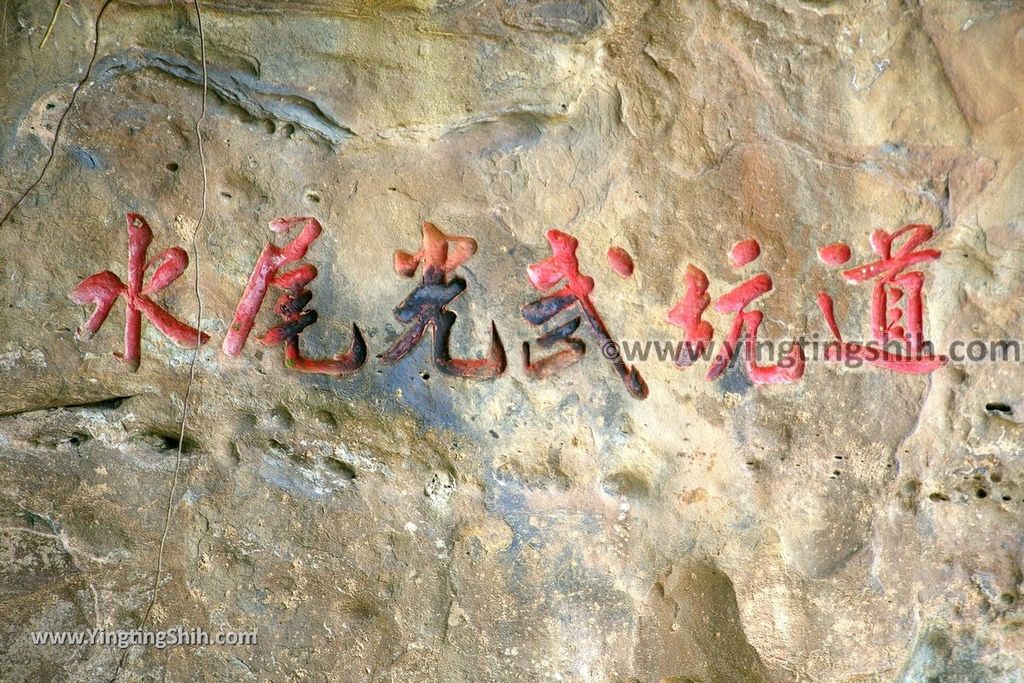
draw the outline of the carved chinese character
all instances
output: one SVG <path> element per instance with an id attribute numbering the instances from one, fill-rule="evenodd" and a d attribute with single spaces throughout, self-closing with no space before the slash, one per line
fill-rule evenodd
<path id="1" fill-rule="evenodd" d="M 552 251 L 551 256 L 528 267 L 528 279 L 538 291 L 547 291 L 564 282 L 560 289 L 522 307 L 523 317 L 534 326 L 543 325 L 571 306 L 579 306 L 606 357 L 624 383 L 630 394 L 639 399 L 647 398 L 648 388 L 638 369 L 626 365 L 591 299 L 594 283 L 592 277 L 581 275 L 577 256 L 578 240 L 566 233 L 552 229 L 545 234 Z M 542 348 L 549 348 L 559 343 L 565 347 L 540 360 L 532 361 L 529 341 L 523 344 L 524 368 L 528 375 L 535 377 L 546 377 L 577 362 L 586 352 L 586 344 L 574 335 L 580 325 L 579 315 L 539 336 L 535 342 Z"/>
<path id="2" fill-rule="evenodd" d="M 789 383 L 801 379 L 806 368 L 802 347 L 794 342 L 785 356 L 776 364 L 763 365 L 757 362 L 757 336 L 764 316 L 760 310 L 746 311 L 747 306 L 773 289 L 771 277 L 766 273 L 760 273 L 740 284 L 716 300 L 714 306 L 717 312 L 735 314 L 727 337 L 706 374 L 706 379 L 714 380 L 724 372 L 734 357 L 741 335 L 744 335 L 744 360 L 749 378 L 755 384 Z M 702 320 L 702 314 L 710 302 L 708 278 L 704 272 L 692 265 L 688 265 L 686 271 L 686 291 L 683 298 L 669 311 L 668 321 L 685 330 L 686 337 L 674 362 L 681 367 L 692 364 L 707 348 L 713 337 L 713 330 L 710 324 Z M 732 264 L 737 268 L 747 265 L 760 255 L 760 244 L 751 238 L 736 244 L 731 251 Z"/>
<path id="3" fill-rule="evenodd" d="M 819 292 L 818 304 L 837 343 L 826 348 L 826 358 L 837 361 L 856 359 L 897 372 L 912 374 L 929 373 L 949 361 L 946 357 L 928 352 L 923 333 L 923 293 L 924 274 L 918 271 L 904 272 L 909 266 L 940 259 L 941 251 L 934 249 L 917 249 L 933 237 L 933 227 L 923 224 L 909 224 L 892 233 L 876 229 L 869 239 L 878 260 L 843 271 L 842 275 L 847 282 L 857 284 L 874 279 L 871 302 L 871 336 L 880 347 L 844 342 L 835 319 L 833 299 L 827 292 Z M 850 259 L 850 250 L 846 244 L 838 243 L 820 249 L 819 255 L 825 264 L 839 266 Z M 894 344 L 899 351 L 890 350 Z"/>
<path id="4" fill-rule="evenodd" d="M 668 321 L 685 331 L 684 343 L 675 359 L 676 364 L 682 367 L 690 365 L 703 355 L 713 337 L 713 328 L 709 322 L 702 320 L 702 314 L 712 300 L 708 294 L 709 282 L 705 273 L 691 264 L 687 264 L 685 278 L 686 289 L 684 296 L 668 313 Z"/>
<path id="5" fill-rule="evenodd" d="M 312 243 L 321 235 L 322 227 L 317 219 L 310 217 L 275 218 L 270 224 L 271 231 L 284 234 L 301 225 L 302 229 L 299 235 L 282 248 L 268 243 L 262 251 L 239 303 L 223 344 L 223 351 L 230 356 L 237 356 L 241 351 L 255 323 L 255 319 L 271 286 L 284 292 L 277 301 L 273 311 L 285 321 L 266 332 L 259 340 L 264 345 L 285 345 L 285 367 L 302 372 L 339 376 L 356 372 L 366 360 L 366 345 L 358 326 L 353 324 L 353 339 L 348 351 L 331 359 L 308 359 L 301 354 L 299 340 L 301 332 L 318 320 L 317 311 L 307 308 L 312 299 L 312 294 L 306 287 L 317 275 L 317 269 L 311 264 L 302 264 L 284 272 L 280 270 L 303 259 Z"/>
<path id="6" fill-rule="evenodd" d="M 381 358 L 384 364 L 394 364 L 407 355 L 419 342 L 428 328 L 432 330 L 434 363 L 439 370 L 450 375 L 474 379 L 491 379 L 502 375 L 507 365 L 505 351 L 495 324 L 491 322 L 491 340 L 488 356 L 480 359 L 452 359 L 449 349 L 451 331 L 456 319 L 456 314 L 445 309 L 467 288 L 464 278 L 449 276 L 453 271 L 472 257 L 477 249 L 476 240 L 466 236 L 448 236 L 430 222 L 424 222 L 422 230 L 422 244 L 420 250 L 414 253 L 397 250 L 394 259 L 395 270 L 404 277 L 412 278 L 422 266 L 422 280 L 413 291 L 394 311 L 396 319 L 408 326 L 405 332 Z"/>
<path id="7" fill-rule="evenodd" d="M 210 337 L 175 318 L 150 298 L 176 280 L 188 266 L 189 259 L 187 253 L 179 247 L 168 248 L 147 263 L 147 252 L 153 238 L 152 230 L 140 214 L 126 213 L 129 247 L 128 284 L 123 283 L 112 271 L 104 271 L 90 276 L 77 285 L 71 293 L 69 298 L 81 305 L 95 304 L 95 308 L 87 321 L 78 331 L 78 338 L 85 340 L 91 339 L 104 323 L 119 297 L 124 297 L 126 305 L 125 354 L 114 354 L 128 364 L 133 373 L 141 363 L 141 327 L 143 316 L 179 346 L 194 348 L 206 343 Z M 144 284 L 145 273 L 156 264 L 156 268 L 148 284 Z"/>

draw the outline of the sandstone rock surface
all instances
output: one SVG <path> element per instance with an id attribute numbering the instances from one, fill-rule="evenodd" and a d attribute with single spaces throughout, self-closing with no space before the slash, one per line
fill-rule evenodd
<path id="1" fill-rule="evenodd" d="M 669 362 L 636 363 L 651 390 L 647 401 L 631 399 L 590 335 L 582 361 L 542 381 L 524 374 L 519 347 L 539 334 L 519 313 L 536 296 L 525 269 L 550 254 L 543 234 L 553 227 L 578 237 L 581 268 L 596 280 L 594 299 L 615 340 L 680 339 L 665 314 L 682 297 L 687 263 L 706 271 L 715 298 L 761 269 L 773 277 L 762 333 L 775 340 L 828 334 L 815 295 L 831 290 L 840 326 L 855 339 L 867 336 L 871 285 L 849 285 L 816 258 L 819 247 L 845 241 L 858 264 L 870 260 L 870 231 L 931 223 L 942 259 L 926 265 L 926 334 L 940 349 L 957 339 L 1019 339 L 1024 333 L 1024 9 L 1017 3 L 682 0 L 214 0 L 194 2 L 66 0 L 41 48 L 56 2 L 5 0 L 0 8 L 0 211 L 12 210 L 0 230 L 0 680 L 671 681 L 1021 681 L 1024 668 L 1024 461 L 1021 363 L 952 363 L 924 376 L 810 361 L 800 383 L 755 386 L 737 362 L 716 382 Z M 319 321 L 301 335 L 306 353 L 323 358 L 347 349 L 356 322 L 371 354 L 361 372 L 342 378 L 297 374 L 253 337 L 235 359 L 219 348 L 251 271 L 277 216 L 316 215 L 325 230 L 307 254 L 320 273 L 310 286 Z M 476 239 L 480 249 L 459 271 L 469 287 L 454 304 L 453 356 L 483 356 L 494 320 L 509 358 L 504 378 L 481 383 L 438 373 L 426 342 L 395 366 L 376 359 L 404 330 L 391 312 L 416 285 L 392 270 L 394 251 L 419 249 L 421 222 Z M 74 337 L 89 312 L 67 296 L 83 278 L 106 269 L 127 278 L 126 212 L 142 213 L 153 227 L 152 254 L 179 245 L 192 257 L 186 273 L 154 298 L 213 337 L 195 357 L 145 322 L 140 371 L 131 374 L 112 354 L 123 348 L 124 301 L 91 341 Z M 29 632 L 176 627 L 258 632 L 255 647 L 33 646 Z M 733 244 L 757 239 L 760 259 L 740 271 L 728 262 Z M 610 246 L 626 250 L 636 264 L 631 278 L 618 277 L 605 260 Z M 718 340 L 730 317 L 708 310 Z M 269 298 L 256 329 L 275 324 Z"/>

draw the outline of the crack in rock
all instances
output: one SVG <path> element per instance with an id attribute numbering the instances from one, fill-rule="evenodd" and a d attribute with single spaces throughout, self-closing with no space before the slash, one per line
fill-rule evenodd
<path id="1" fill-rule="evenodd" d="M 291 124 L 304 131 L 316 140 L 336 145 L 356 136 L 354 132 L 326 113 L 318 103 L 290 88 L 260 79 L 257 75 L 231 69 L 221 69 L 210 67 L 208 73 L 210 90 L 226 103 L 237 106 L 255 119 Z M 202 64 L 176 54 L 140 49 L 130 49 L 103 58 L 97 66 L 97 79 L 108 78 L 149 69 L 153 69 L 189 84 L 201 86 L 203 82 Z"/>

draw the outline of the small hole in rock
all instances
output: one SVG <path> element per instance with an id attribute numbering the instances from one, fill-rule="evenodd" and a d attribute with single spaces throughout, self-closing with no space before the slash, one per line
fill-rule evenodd
<path id="1" fill-rule="evenodd" d="M 940 492 L 935 492 L 929 495 L 929 499 L 934 502 L 942 502 L 949 501 L 949 497 Z"/>
<path id="2" fill-rule="evenodd" d="M 165 450 L 177 450 L 179 446 L 179 441 L 176 437 L 170 436 L 161 436 L 160 439 L 162 446 Z"/>
<path id="3" fill-rule="evenodd" d="M 990 413 L 996 413 L 1006 415 L 1013 415 L 1013 408 L 1008 404 L 1000 402 L 990 402 L 985 404 L 985 410 Z"/>
<path id="4" fill-rule="evenodd" d="M 318 193 L 311 191 L 307 192 L 305 196 L 306 200 L 312 203 L 320 203 L 320 197 Z"/>
<path id="5" fill-rule="evenodd" d="M 984 489 L 977 489 L 976 494 L 977 498 L 982 499 L 987 497 L 988 496 L 988 492 Z"/>
<path id="6" fill-rule="evenodd" d="M 170 162 L 166 164 L 165 168 L 169 171 L 173 173 L 179 171 L 179 165 L 174 162 Z"/>
<path id="7" fill-rule="evenodd" d="M 316 412 L 315 419 L 322 424 L 328 427 L 337 427 L 337 422 L 333 414 L 326 410 Z"/>
<path id="8" fill-rule="evenodd" d="M 56 104 L 52 102 L 45 104 L 45 108 L 48 110 L 51 110 L 55 108 Z"/>
<path id="9" fill-rule="evenodd" d="M 357 477 L 356 471 L 348 464 L 342 461 L 332 457 L 329 457 L 324 460 L 328 468 L 341 478 L 347 481 L 351 481 Z"/>
<path id="10" fill-rule="evenodd" d="M 67 438 L 66 443 L 76 447 L 91 440 L 91 435 L 81 432 L 74 432 Z"/>

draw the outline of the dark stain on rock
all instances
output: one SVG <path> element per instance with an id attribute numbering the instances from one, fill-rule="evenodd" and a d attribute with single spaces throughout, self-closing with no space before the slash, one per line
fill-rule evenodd
<path id="1" fill-rule="evenodd" d="M 583 38 L 591 35 L 601 28 L 606 20 L 606 12 L 597 0 L 585 0 L 581 2 L 554 0 L 512 0 L 502 14 L 503 20 L 510 26 L 533 32 L 559 34 L 575 38 Z"/>

